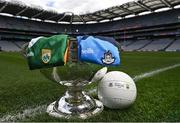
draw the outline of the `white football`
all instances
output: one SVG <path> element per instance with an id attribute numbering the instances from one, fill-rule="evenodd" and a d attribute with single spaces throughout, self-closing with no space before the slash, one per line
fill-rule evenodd
<path id="1" fill-rule="evenodd" d="M 91 81 L 92 82 L 100 81 L 105 75 L 106 74 L 108 69 L 106 68 L 108 67 L 103 67 L 102 69 L 98 70 L 94 76 L 93 77 Z"/>
<path id="2" fill-rule="evenodd" d="M 136 98 L 137 92 L 136 86 L 133 80 L 130 76 L 125 73 L 118 71 L 111 71 L 113 72 L 108 72 L 102 79 L 99 83 L 98 86 L 98 97 L 106 107 L 113 109 L 121 109 L 126 108 L 133 104 Z"/>

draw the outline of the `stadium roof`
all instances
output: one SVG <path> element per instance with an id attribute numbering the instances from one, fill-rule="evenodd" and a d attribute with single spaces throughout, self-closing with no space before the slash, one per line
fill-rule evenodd
<path id="1" fill-rule="evenodd" d="M 45 10 L 40 7 L 32 7 L 16 2 L 11 3 L 3 0 L 0 0 L 0 13 L 7 13 L 17 17 L 26 17 L 30 19 L 35 18 L 33 19 L 47 20 L 59 23 L 59 22 L 78 23 L 100 22 L 107 21 L 111 21 L 119 18 L 123 18 L 128 16 L 133 15 L 135 16 L 141 14 L 139 13 L 148 12 L 154 12 L 159 9 L 167 8 L 174 9 L 175 6 L 180 5 L 180 0 L 140 0 L 126 3 L 119 6 L 112 7 L 107 9 L 98 11 L 91 13 L 81 15 L 77 15 L 71 12 L 59 13 L 58 13 L 54 11 Z"/>

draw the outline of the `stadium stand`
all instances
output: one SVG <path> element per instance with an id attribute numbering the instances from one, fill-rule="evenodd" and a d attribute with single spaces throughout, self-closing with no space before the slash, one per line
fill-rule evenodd
<path id="1" fill-rule="evenodd" d="M 138 51 L 163 51 L 167 45 L 171 43 L 172 41 L 173 40 L 168 38 L 166 39 L 158 39 L 151 42 L 150 44 L 143 48 Z"/>
<path id="2" fill-rule="evenodd" d="M 13 43 L 9 41 L 0 41 L 0 46 L 2 51 L 20 51 L 20 48 L 18 47 Z"/>
<path id="3" fill-rule="evenodd" d="M 132 40 L 128 40 L 120 42 L 120 45 L 125 47 L 129 45 L 135 41 Z"/>
<path id="4" fill-rule="evenodd" d="M 11 50 L 17 51 L 16 47 L 17 49 L 24 43 L 35 37 L 42 36 L 49 36 L 57 34 L 62 33 L 68 34 L 72 36 L 81 35 L 96 35 L 113 37 L 121 43 L 122 48 L 126 51 L 157 51 L 161 50 L 170 51 L 175 51 L 179 49 L 179 41 L 173 40 L 180 35 L 180 16 L 179 14 L 180 8 L 176 8 L 176 6 L 180 5 L 180 0 L 141 0 L 129 2 L 122 5 L 113 7 L 103 10 L 92 13 L 81 15 L 75 15 L 72 13 L 58 13 L 50 11 L 44 10 L 41 8 L 32 7 L 28 7 L 19 3 L 0 0 L 0 13 L 7 13 L 13 15 L 11 16 L 0 15 L 0 39 L 7 42 L 5 44 L 10 45 Z M 163 8 L 168 8 L 168 10 L 160 12 L 155 11 Z M 2 50 L 7 49 L 2 41 Z M 140 14 L 144 12 L 151 12 L 145 15 Z M 109 19 L 109 22 L 101 22 L 101 21 Z M 127 18 L 130 15 L 134 15 L 134 17 Z M 95 21 L 96 23 L 90 24 L 91 21 Z M 24 42 L 22 44 L 18 42 L 20 41 Z M 53 21 L 49 23 L 47 20 Z M 74 24 L 79 21 L 81 23 Z M 116 20 L 118 17 L 122 18 Z M 60 22 L 67 22 L 65 24 Z M 21 17 L 27 17 L 25 19 Z M 14 46 L 14 48 L 11 47 Z"/>
<path id="5" fill-rule="evenodd" d="M 16 41 L 14 42 L 13 42 L 16 46 L 20 48 L 26 43 L 28 42 L 20 41 Z"/>
<path id="6" fill-rule="evenodd" d="M 148 40 L 136 40 L 134 43 L 123 48 L 125 49 L 122 50 L 127 51 L 133 51 L 141 49 L 141 48 L 147 44 L 150 44 L 148 43 L 152 41 Z"/>
<path id="7" fill-rule="evenodd" d="M 173 42 L 174 43 L 170 45 L 166 50 L 167 51 L 180 51 L 180 38 L 176 40 Z"/>

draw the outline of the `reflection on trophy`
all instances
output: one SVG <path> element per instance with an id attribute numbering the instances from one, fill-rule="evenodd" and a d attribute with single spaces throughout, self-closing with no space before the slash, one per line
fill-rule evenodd
<path id="1" fill-rule="evenodd" d="M 69 63 L 65 66 L 56 67 L 44 69 L 41 70 L 41 73 L 48 78 L 63 85 L 67 86 L 67 90 L 64 95 L 59 99 L 48 106 L 47 111 L 51 116 L 68 118 L 75 117 L 83 118 L 83 119 L 101 112 L 103 110 L 103 106 L 101 102 L 88 95 L 87 93 L 83 91 L 84 86 L 89 84 L 91 82 L 90 80 L 94 73 L 100 66 L 99 67 L 92 64 L 86 63 L 78 63 L 77 60 L 77 44 L 71 40 L 71 44 L 70 55 Z"/>
<path id="2" fill-rule="evenodd" d="M 58 82 L 63 85 L 67 86 L 67 90 L 64 95 L 59 99 L 48 106 L 47 111 L 50 115 L 57 117 L 62 117 L 69 118 L 77 116 L 78 118 L 82 118 L 84 119 L 88 117 L 96 114 L 101 112 L 103 110 L 103 106 L 101 102 L 92 98 L 92 97 L 86 94 L 86 92 L 82 91 L 84 86 L 88 84 L 89 84 L 90 81 L 87 80 L 87 76 L 91 74 L 91 70 L 83 71 L 87 74 L 86 77 L 74 79 L 75 80 L 69 79 L 72 75 L 73 73 L 68 71 L 72 71 L 71 70 L 78 73 L 80 73 L 86 68 L 90 66 L 86 65 L 75 65 L 71 66 L 71 65 L 66 68 L 64 68 L 65 69 L 66 72 L 65 73 L 62 71 L 60 70 L 64 67 L 55 67 L 51 69 L 47 69 L 41 70 L 41 74 L 42 73 L 49 78 L 53 79 L 54 81 Z M 61 81 L 61 76 L 59 76 L 66 73 L 66 77 L 70 77 Z M 80 67 L 83 69 L 77 69 L 77 71 L 74 71 L 77 67 L 78 68 Z"/>
<path id="3" fill-rule="evenodd" d="M 83 90 L 85 86 L 93 82 L 97 82 L 101 79 L 96 72 L 105 64 L 115 64 L 115 65 L 119 63 L 119 61 L 115 62 L 115 59 L 119 59 L 111 56 L 115 54 L 108 49 L 104 51 L 99 48 L 103 48 L 102 46 L 98 46 L 96 40 L 90 39 L 92 44 L 91 45 L 89 41 L 85 41 L 87 37 L 84 39 L 80 37 L 76 39 L 70 38 L 64 35 L 57 35 L 49 38 L 37 38 L 32 40 L 29 44 L 24 47 L 23 52 L 26 55 L 30 69 L 40 69 L 40 72 L 47 78 L 51 80 L 67 87 L 65 94 L 57 100 L 49 105 L 47 109 L 47 113 L 52 116 L 57 117 L 68 118 L 66 119 L 73 118 L 79 118 L 84 119 L 95 115 L 103 111 L 103 105 L 100 101 L 95 99 L 89 95 Z M 103 68 L 105 72 L 104 71 L 104 76 L 106 73 L 108 68 Z M 110 42 L 102 42 L 104 46 L 105 44 Z M 104 56 L 109 56 L 107 60 Z M 94 46 L 95 43 L 98 47 Z"/>

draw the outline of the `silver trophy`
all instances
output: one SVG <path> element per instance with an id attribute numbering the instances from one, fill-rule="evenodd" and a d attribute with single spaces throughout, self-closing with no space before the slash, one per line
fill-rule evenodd
<path id="1" fill-rule="evenodd" d="M 69 119 L 72 118 L 76 118 L 85 119 L 100 113 L 103 109 L 103 105 L 100 101 L 95 99 L 84 91 L 83 90 L 85 86 L 90 84 L 90 83 L 98 81 L 99 80 L 93 79 L 94 74 L 102 67 L 100 66 L 88 63 L 83 63 L 78 61 L 77 58 L 77 45 L 76 41 L 71 40 L 70 46 L 70 50 L 69 54 L 70 56 L 68 61 L 66 65 L 65 66 L 61 66 L 49 68 L 40 69 L 40 72 L 47 78 L 55 82 L 57 82 L 67 87 L 67 89 L 63 96 L 58 99 L 50 104 L 47 108 L 47 113 L 51 116 L 61 118 L 65 118 Z M 23 53 L 25 54 L 26 47 L 23 48 Z"/>

